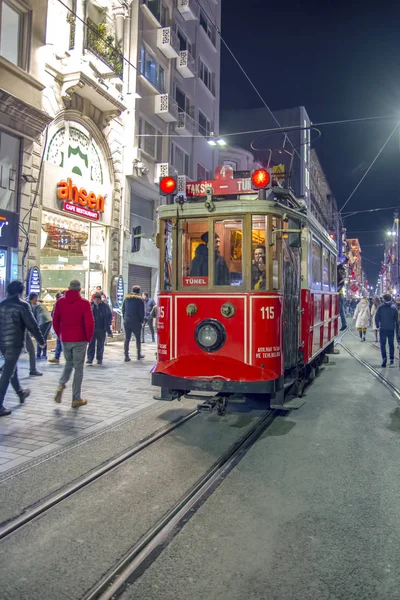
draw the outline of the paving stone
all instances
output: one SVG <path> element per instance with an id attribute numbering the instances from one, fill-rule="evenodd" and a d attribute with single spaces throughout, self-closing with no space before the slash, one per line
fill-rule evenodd
<path id="1" fill-rule="evenodd" d="M 88 405 L 77 409 L 71 409 L 72 379 L 68 384 L 60 405 L 54 403 L 54 396 L 63 368 L 63 363 L 57 366 L 40 360 L 38 367 L 44 377 L 36 378 L 29 377 L 28 354 L 22 354 L 18 367 L 23 387 L 31 388 L 31 395 L 26 401 L 24 405 L 20 405 L 14 392 L 10 386 L 6 396 L 5 405 L 13 410 L 11 416 L 3 418 L 0 425 L 0 472 L 2 473 L 37 456 L 41 456 L 58 448 L 62 449 L 64 445 L 97 432 L 106 427 L 122 420 L 154 403 L 153 396 L 159 394 L 159 389 L 151 387 L 151 372 L 155 359 L 155 344 L 149 343 L 143 345 L 143 351 L 147 358 L 140 362 L 134 360 L 130 363 L 123 362 L 123 342 L 112 342 L 105 347 L 105 363 L 101 366 L 95 365 L 85 369 L 82 396 L 88 400 Z M 1 453 L 12 454 L 9 458 Z"/>

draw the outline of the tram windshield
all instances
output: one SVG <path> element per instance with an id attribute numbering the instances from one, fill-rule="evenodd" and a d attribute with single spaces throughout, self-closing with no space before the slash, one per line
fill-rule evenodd
<path id="1" fill-rule="evenodd" d="M 209 223 L 205 220 L 188 220 L 181 222 L 182 232 L 182 285 L 208 286 L 210 279 L 210 270 L 213 269 L 213 286 L 241 286 L 243 282 L 242 265 L 243 220 L 222 219 L 224 220 L 216 220 L 213 224 L 212 232 L 213 242 L 210 243 Z"/>
<path id="2" fill-rule="evenodd" d="M 280 217 L 269 215 L 250 215 L 246 217 L 206 217 L 179 219 L 176 230 L 171 220 L 163 220 L 163 257 L 164 267 L 163 290 L 173 290 L 178 284 L 178 289 L 199 288 L 210 290 L 236 287 L 256 291 L 279 290 L 281 285 L 282 221 Z M 173 253 L 174 230 L 178 233 L 179 242 Z"/>

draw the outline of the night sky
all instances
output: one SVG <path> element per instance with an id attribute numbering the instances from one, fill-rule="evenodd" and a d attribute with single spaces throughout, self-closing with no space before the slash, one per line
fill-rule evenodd
<path id="1" fill-rule="evenodd" d="M 400 119 L 400 5 L 385 2 L 367 4 L 339 1 L 267 2 L 258 0 L 222 0 L 222 36 L 235 54 L 272 110 L 304 106 L 313 122 L 391 115 Z M 322 136 L 314 145 L 340 209 L 396 124 L 395 119 L 360 124 L 321 126 Z M 346 208 L 347 212 L 380 207 L 400 206 L 400 134 L 396 133 Z M 385 232 L 392 228 L 393 210 L 356 215 L 344 221 L 349 237 L 359 237 L 365 260 L 363 265 L 371 284 L 375 284 L 384 250 Z M 221 71 L 221 109 L 262 107 L 263 105 L 227 52 L 223 47 Z"/>

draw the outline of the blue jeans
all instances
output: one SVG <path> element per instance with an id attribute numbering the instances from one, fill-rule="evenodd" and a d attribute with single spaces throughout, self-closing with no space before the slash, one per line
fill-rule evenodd
<path id="1" fill-rule="evenodd" d="M 343 329 L 347 327 L 347 325 L 344 307 L 344 298 L 340 293 L 339 295 L 339 313 L 341 320 L 341 326 Z"/>
<path id="2" fill-rule="evenodd" d="M 62 352 L 62 345 L 60 340 L 57 336 L 57 339 L 55 353 L 55 358 L 59 360 Z"/>
<path id="3" fill-rule="evenodd" d="M 383 362 L 387 360 L 386 347 L 386 341 L 388 341 L 389 347 L 389 355 L 390 361 L 394 361 L 394 330 L 390 330 L 380 329 L 379 332 L 380 342 L 380 346 L 382 358 Z"/>

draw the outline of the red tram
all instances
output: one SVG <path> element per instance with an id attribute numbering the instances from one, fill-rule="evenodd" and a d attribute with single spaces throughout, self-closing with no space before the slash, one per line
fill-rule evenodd
<path id="1" fill-rule="evenodd" d="M 328 352 L 332 351 L 334 339 L 338 332 L 338 296 L 336 292 L 337 247 L 328 233 L 308 211 L 304 201 L 295 198 L 291 191 L 281 187 L 269 171 L 262 169 L 244 178 L 237 178 L 230 167 L 219 167 L 213 181 L 192 182 L 187 185 L 186 198 L 170 196 L 169 203 L 159 207 L 160 288 L 158 304 L 158 360 L 152 375 L 152 384 L 161 387 L 161 399 L 172 399 L 191 392 L 210 391 L 225 403 L 231 395 L 268 397 L 272 407 L 284 406 L 284 390 L 292 385 L 296 390 L 296 395 L 307 380 L 312 377 Z M 176 190 L 176 180 L 168 177 L 159 183 L 164 195 Z"/>

